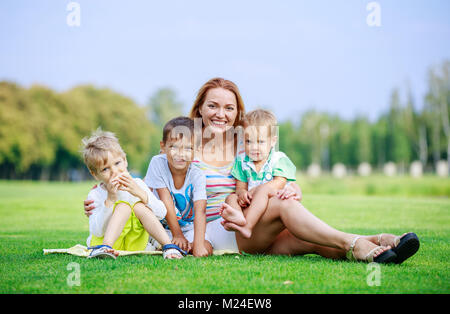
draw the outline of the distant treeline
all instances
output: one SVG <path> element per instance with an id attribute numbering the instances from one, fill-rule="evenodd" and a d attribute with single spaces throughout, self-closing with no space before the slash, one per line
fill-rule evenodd
<path id="1" fill-rule="evenodd" d="M 99 127 L 116 133 L 126 153 L 130 165 L 140 171 L 158 145 L 156 137 L 158 132 L 155 126 L 148 120 L 145 108 L 140 108 L 130 99 L 108 89 L 100 89 L 89 86 L 79 86 L 63 93 L 57 93 L 44 86 L 36 86 L 26 89 L 10 82 L 0 82 L 0 178 L 17 179 L 39 179 L 62 180 L 74 179 L 70 176 L 85 178 L 87 174 L 80 155 L 81 139 L 89 135 Z"/>
<path id="2" fill-rule="evenodd" d="M 403 101 L 400 96 L 401 92 L 398 88 L 393 90 L 390 99 L 389 109 L 375 121 L 371 122 L 365 117 L 358 117 L 350 121 L 344 120 L 337 116 L 313 111 L 303 114 L 299 125 L 287 122 L 280 124 L 280 149 L 287 153 L 297 166 L 304 169 L 312 163 L 319 164 L 322 168 L 330 170 L 335 163 L 342 163 L 355 169 L 361 162 L 366 162 L 379 169 L 387 162 L 395 162 L 403 171 L 413 161 L 420 161 L 424 169 L 432 170 L 441 159 L 447 160 L 450 153 L 450 128 L 449 124 L 450 102 L 450 62 L 445 62 L 441 65 L 428 71 L 428 91 L 425 97 L 423 109 L 418 110 L 410 90 L 405 91 L 406 96 Z"/>
<path id="3" fill-rule="evenodd" d="M 127 155 L 131 170 L 144 175 L 151 156 L 158 153 L 162 126 L 168 120 L 183 113 L 183 104 L 176 100 L 175 92 L 168 88 L 158 90 L 145 106 L 139 106 L 132 100 L 109 89 L 86 85 L 78 86 L 60 94 L 44 86 L 36 85 L 26 89 L 13 82 L 0 82 L 0 179 L 73 180 L 84 179 L 89 177 L 80 155 L 81 139 L 99 127 L 116 133 Z M 440 159 L 447 159 L 450 153 L 450 129 L 449 125 L 450 91 L 450 62 L 446 62 L 429 72 L 429 91 L 425 98 L 425 106 L 418 111 L 415 107 L 413 98 L 408 90 L 406 99 L 402 102 L 399 89 L 393 89 L 389 110 L 372 123 L 365 116 L 349 121 L 333 115 L 311 111 L 302 115 L 300 123 L 285 121 L 279 124 L 279 148 L 287 154 L 300 169 L 305 169 L 313 162 L 328 170 L 337 162 L 355 168 L 362 162 L 368 162 L 374 167 L 381 168 L 385 162 L 391 161 L 405 167 L 415 160 L 420 160 L 425 168 L 432 168 Z"/>

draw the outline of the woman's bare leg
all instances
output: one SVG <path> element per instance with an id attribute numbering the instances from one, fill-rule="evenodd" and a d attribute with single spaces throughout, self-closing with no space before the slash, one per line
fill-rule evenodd
<path id="1" fill-rule="evenodd" d="M 294 236 L 286 229 L 277 236 L 275 240 L 269 248 L 265 253 L 267 254 L 280 255 L 295 255 L 316 254 L 326 258 L 335 259 L 342 259 L 346 257 L 346 252 L 343 250 L 333 248 L 319 245 L 301 240 L 298 239 Z M 362 236 L 367 240 L 379 246 L 377 234 L 372 236 Z"/>
<path id="2" fill-rule="evenodd" d="M 263 215 L 260 220 L 255 226 L 253 230 L 252 235 L 249 239 L 243 237 L 236 231 L 236 239 L 239 250 L 250 254 L 257 253 L 263 253 L 269 248 L 279 234 L 286 228 L 280 218 L 280 210 L 283 201 L 275 197 L 269 199 L 268 207 L 266 211 Z"/>
<path id="3" fill-rule="evenodd" d="M 356 235 L 342 232 L 333 228 L 312 214 L 299 202 L 291 200 L 285 200 L 281 211 L 280 212 L 280 217 L 286 227 L 295 237 L 308 242 L 340 249 L 347 250 L 349 247 L 351 242 Z"/>
<path id="4" fill-rule="evenodd" d="M 316 254 L 326 258 L 335 259 L 341 259 L 345 258 L 346 252 L 343 250 L 333 248 L 319 245 L 301 240 L 292 235 L 286 228 L 276 238 L 274 242 L 265 253 L 267 254 L 280 255 L 295 255 Z"/>
<path id="5" fill-rule="evenodd" d="M 287 228 L 291 235 L 304 242 L 299 242 L 299 249 L 305 248 L 304 241 L 321 246 L 334 248 L 344 252 L 349 250 L 352 241 L 356 235 L 342 232 L 331 227 L 308 211 L 302 204 L 297 201 L 291 200 L 280 200 L 273 196 L 269 201 L 268 207 L 262 218 L 255 227 L 254 231 L 250 239 L 245 239 L 236 233 L 236 239 L 240 250 L 250 253 L 261 253 L 267 250 L 281 232 Z M 353 252 L 356 257 L 362 259 L 369 251 L 378 246 L 364 238 L 358 240 L 354 248 Z M 390 248 L 390 247 L 377 251 L 376 256 Z M 293 253 L 295 253 L 295 248 L 291 248 Z"/>

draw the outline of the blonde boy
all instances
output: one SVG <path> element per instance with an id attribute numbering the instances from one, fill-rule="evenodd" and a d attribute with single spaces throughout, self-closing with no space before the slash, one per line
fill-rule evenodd
<path id="1" fill-rule="evenodd" d="M 92 250 L 89 257 L 108 258 L 116 258 L 118 254 L 117 250 L 123 250 L 134 251 L 145 250 L 149 238 L 149 234 L 163 245 L 164 258 L 181 258 L 184 252 L 176 246 L 170 244 L 170 240 L 159 220 L 165 217 L 167 211 L 163 203 L 156 198 L 141 179 L 134 178 L 128 173 L 126 156 L 114 134 L 110 132 L 104 132 L 99 129 L 89 138 L 83 139 L 83 155 L 84 161 L 92 176 L 101 183 L 90 191 L 88 198 L 94 201 L 95 208 L 89 218 L 90 235 L 87 242 Z"/>
<path id="2" fill-rule="evenodd" d="M 288 181 L 296 181 L 296 167 L 285 154 L 274 149 L 278 139 L 276 133 L 277 121 L 275 116 L 269 110 L 258 109 L 248 113 L 243 119 L 245 156 L 238 156 L 233 166 L 231 173 L 236 180 L 236 193 L 229 196 L 221 206 L 221 215 L 224 219 L 223 226 L 230 231 L 237 231 L 245 238 L 251 238 L 252 230 L 266 209 L 270 195 L 276 195 L 278 190 L 283 189 Z M 244 215 L 242 209 L 247 208 Z"/>

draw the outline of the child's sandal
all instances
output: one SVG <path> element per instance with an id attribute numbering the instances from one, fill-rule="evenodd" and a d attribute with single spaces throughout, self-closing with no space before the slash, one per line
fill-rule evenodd
<path id="1" fill-rule="evenodd" d="M 167 244 L 162 247 L 163 254 L 163 258 L 168 260 L 168 256 L 171 255 L 176 255 L 180 257 L 178 258 L 182 258 L 187 255 L 187 252 L 186 252 L 176 245 L 174 244 Z"/>
<path id="2" fill-rule="evenodd" d="M 98 245 L 96 246 L 86 248 L 89 249 L 87 250 L 92 249 L 91 253 L 90 254 L 87 258 L 111 258 L 116 259 L 116 256 L 113 254 L 109 252 L 107 252 L 108 248 L 110 251 L 113 248 L 107 245 Z"/>

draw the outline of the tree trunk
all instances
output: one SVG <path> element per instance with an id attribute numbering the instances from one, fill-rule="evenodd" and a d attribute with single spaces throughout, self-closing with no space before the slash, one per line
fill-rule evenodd
<path id="1" fill-rule="evenodd" d="M 439 132 L 440 134 L 439 124 L 437 126 L 436 123 L 433 127 L 432 132 L 432 136 L 433 156 L 434 166 L 436 169 L 438 163 L 440 159 L 440 139 Z M 439 121 L 435 121 L 438 123 L 440 122 Z"/>
<path id="2" fill-rule="evenodd" d="M 446 93 L 442 93 L 441 100 L 441 112 L 443 127 L 444 133 L 447 139 L 447 156 L 448 170 L 448 174 L 450 174 L 450 127 L 448 109 L 447 101 L 447 97 Z"/>
<path id="3" fill-rule="evenodd" d="M 49 181 L 50 177 L 50 170 L 48 166 L 44 166 L 42 169 L 39 180 L 44 181 Z"/>
<path id="4" fill-rule="evenodd" d="M 450 176 L 450 138 L 448 138 L 447 151 L 447 161 L 448 169 L 447 167 L 448 172 L 448 176 Z"/>
<path id="5" fill-rule="evenodd" d="M 428 153 L 427 138 L 426 129 L 425 125 L 421 124 L 419 128 L 419 158 L 421 162 L 424 169 L 425 169 L 427 163 L 428 157 Z"/>

